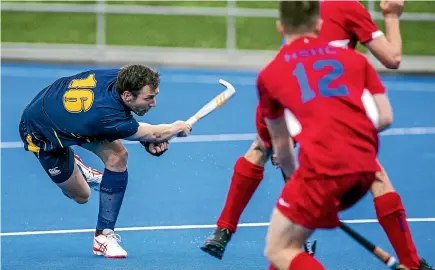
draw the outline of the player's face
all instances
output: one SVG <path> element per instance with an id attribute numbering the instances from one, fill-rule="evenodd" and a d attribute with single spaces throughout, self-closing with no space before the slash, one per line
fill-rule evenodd
<path id="1" fill-rule="evenodd" d="M 139 116 L 142 116 L 150 110 L 151 108 L 156 106 L 156 96 L 159 92 L 159 89 L 151 89 L 151 87 L 147 86 L 146 86 L 139 92 L 138 96 L 129 103 L 129 107 L 131 108 L 133 112 Z"/>

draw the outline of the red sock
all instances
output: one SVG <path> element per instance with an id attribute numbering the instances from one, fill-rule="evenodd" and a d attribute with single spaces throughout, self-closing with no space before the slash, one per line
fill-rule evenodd
<path id="1" fill-rule="evenodd" d="M 268 270 L 276 270 L 276 268 L 274 268 L 274 266 L 270 264 L 268 268 Z"/>
<path id="2" fill-rule="evenodd" d="M 288 270 L 325 270 L 325 268 L 321 265 L 319 261 L 317 261 L 314 257 L 310 255 L 305 252 L 301 252 L 295 257 L 294 257 L 289 266 Z"/>
<path id="3" fill-rule="evenodd" d="M 242 213 L 263 178 L 264 168 L 260 166 L 250 163 L 245 157 L 240 157 L 237 161 L 235 165 L 230 187 L 226 200 L 225 205 L 220 217 L 217 222 L 217 228 L 227 228 L 233 233 L 236 231 L 239 220 Z"/>
<path id="4" fill-rule="evenodd" d="M 413 242 L 410 230 L 406 219 L 406 215 L 400 196 L 394 192 L 390 192 L 376 198 L 374 200 L 377 217 L 396 253 L 400 262 L 411 269 L 418 269 L 420 264 L 416 248 Z"/>

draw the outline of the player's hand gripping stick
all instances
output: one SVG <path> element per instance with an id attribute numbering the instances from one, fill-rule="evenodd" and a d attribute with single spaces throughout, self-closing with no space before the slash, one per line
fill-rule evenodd
<path id="1" fill-rule="evenodd" d="M 235 93 L 235 88 L 228 82 L 220 78 L 219 83 L 223 85 L 226 89 L 217 96 L 211 100 L 185 122 L 191 127 L 198 121 L 206 116 L 216 109 L 221 106 L 229 100 Z M 145 147 L 146 151 L 155 156 L 159 156 L 163 154 L 167 149 L 161 152 L 157 153 L 152 153 L 150 149 L 151 143 L 147 142 L 140 142 Z"/>

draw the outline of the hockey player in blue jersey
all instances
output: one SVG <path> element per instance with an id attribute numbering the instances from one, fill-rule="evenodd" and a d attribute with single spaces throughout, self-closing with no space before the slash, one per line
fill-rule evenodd
<path id="1" fill-rule="evenodd" d="M 121 139 L 141 142 L 150 154 L 159 156 L 167 150 L 168 142 L 171 138 L 188 136 L 192 127 L 182 120 L 169 124 L 152 125 L 136 121 L 132 114 L 142 116 L 156 105 L 156 97 L 159 92 L 159 72 L 143 65 L 129 65 L 120 69 L 90 70 L 68 77 L 60 78 L 42 90 L 25 108 L 19 126 L 19 131 L 25 150 L 33 152 L 48 175 L 67 197 L 81 204 L 86 203 L 90 195 L 90 186 L 100 191 L 100 201 L 98 219 L 93 244 L 93 253 L 110 258 L 125 258 L 128 254 L 119 244 L 119 236 L 114 233 L 117 220 L 128 181 L 127 160 L 127 149 L 122 145 Z M 79 146 L 92 152 L 100 158 L 104 164 L 104 172 L 89 168 L 75 155 L 71 146 Z"/>

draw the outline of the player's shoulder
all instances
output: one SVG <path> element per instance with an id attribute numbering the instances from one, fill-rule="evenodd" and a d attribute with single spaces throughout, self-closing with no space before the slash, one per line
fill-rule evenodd
<path id="1" fill-rule="evenodd" d="M 353 12 L 357 12 L 362 10 L 366 10 L 365 6 L 358 0 L 337 1 L 331 0 L 326 0 L 328 1 L 323 1 L 321 7 L 321 11 L 329 14 L 333 14 L 335 13 L 340 14 L 340 16 L 344 15 L 339 13 L 343 11 Z"/>
<path id="2" fill-rule="evenodd" d="M 279 73 L 283 66 L 283 59 L 282 52 L 280 49 L 269 62 L 260 70 L 258 74 L 256 83 L 258 88 L 263 90 L 268 89 L 274 88 L 270 85 L 279 83 L 279 81 L 277 78 L 278 73 Z"/>
<path id="3" fill-rule="evenodd" d="M 120 68 L 113 68 L 109 69 L 96 69 L 88 71 L 89 72 L 91 72 L 97 74 L 101 76 L 117 76 L 120 70 Z"/>
<path id="4" fill-rule="evenodd" d="M 54 86 L 66 87 L 69 89 L 76 89 L 85 88 L 90 89 L 98 88 L 102 86 L 104 87 L 115 80 L 116 80 L 119 70 L 120 69 L 96 69 L 92 70 L 86 70 L 72 75 L 59 78 L 51 85 Z"/>
<path id="5" fill-rule="evenodd" d="M 286 49 L 286 45 L 283 45 L 275 54 L 269 62 L 267 62 L 265 66 L 261 69 L 259 73 L 258 78 L 264 78 L 269 77 L 277 72 L 278 69 L 281 68 L 284 63 L 285 63 L 284 56 Z"/>
<path id="6" fill-rule="evenodd" d="M 82 76 L 87 77 L 87 76 L 91 76 L 95 77 L 95 80 L 99 79 L 100 81 L 104 81 L 108 80 L 110 81 L 116 79 L 118 75 L 120 69 L 95 69 L 93 70 L 89 70 L 82 73 Z"/>
<path id="7" fill-rule="evenodd" d="M 117 77 L 118 74 L 120 69 L 89 69 L 91 70 L 86 70 L 67 77 L 68 79 L 73 80 L 85 79 L 89 77 L 98 78 L 102 79 L 109 78 Z"/>
<path id="8" fill-rule="evenodd" d="M 273 70 L 276 63 L 275 58 L 276 60 L 277 55 L 275 55 L 273 59 L 266 63 L 266 65 L 258 72 L 257 81 L 260 80 L 261 80 L 268 76 L 271 72 L 271 70 Z"/>
<path id="9" fill-rule="evenodd" d="M 359 16 L 365 17 L 369 14 L 367 10 L 363 4 L 359 0 L 337 1 L 329 0 L 323 2 L 321 8 L 321 17 L 325 20 L 343 21 L 343 24 L 347 20 L 353 20 L 359 18 Z"/>

